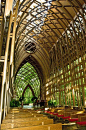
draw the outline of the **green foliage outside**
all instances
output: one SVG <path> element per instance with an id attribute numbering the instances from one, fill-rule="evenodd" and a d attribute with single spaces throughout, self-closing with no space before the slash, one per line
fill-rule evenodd
<path id="1" fill-rule="evenodd" d="M 24 99 L 24 97 L 20 97 L 19 100 L 21 103 Z"/>
<path id="2" fill-rule="evenodd" d="M 35 103 L 36 102 L 38 98 L 35 96 L 33 96 L 31 100 L 33 100 L 31 101 Z"/>
<path id="3" fill-rule="evenodd" d="M 14 99 L 12 99 L 12 101 L 10 103 L 10 107 L 17 107 L 21 104 L 18 103 L 20 102 Z"/>
<path id="4" fill-rule="evenodd" d="M 57 105 L 57 101 L 55 100 L 49 100 L 48 102 L 48 106 L 51 107 L 56 107 Z"/>
<path id="5" fill-rule="evenodd" d="M 40 94 L 40 80 L 36 70 L 31 64 L 27 62 L 28 63 L 26 63 L 21 67 L 16 76 L 15 83 L 15 87 L 16 93 L 19 99 L 20 97 L 21 99 L 24 90 L 27 86 L 29 84 L 32 88 L 36 97 L 38 97 Z M 31 89 L 28 87 L 25 92 L 24 95 L 23 104 L 28 104 L 33 102 L 31 100 L 33 96 Z"/>
<path id="6" fill-rule="evenodd" d="M 25 95 L 25 97 L 20 97 L 19 100 L 20 105 L 21 104 L 23 100 L 23 104 L 28 105 L 30 104 L 28 103 L 35 103 L 36 102 L 38 98 L 35 96 L 33 96 L 29 97 Z"/>
<path id="7" fill-rule="evenodd" d="M 23 104 L 27 105 L 25 104 L 29 105 L 29 103 L 33 103 L 31 100 L 32 97 L 25 97 L 23 101 Z"/>

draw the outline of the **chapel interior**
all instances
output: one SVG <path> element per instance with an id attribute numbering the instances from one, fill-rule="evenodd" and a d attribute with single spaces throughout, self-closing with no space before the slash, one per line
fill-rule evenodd
<path id="1" fill-rule="evenodd" d="M 86 0 L 0 0 L 0 124 L 1 130 L 50 130 L 86 130 Z"/>

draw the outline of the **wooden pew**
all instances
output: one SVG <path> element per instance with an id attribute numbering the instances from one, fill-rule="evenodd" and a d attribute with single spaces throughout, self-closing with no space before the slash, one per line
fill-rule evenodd
<path id="1" fill-rule="evenodd" d="M 3 123 L 4 124 L 9 123 L 11 123 L 16 122 L 14 123 L 18 122 L 22 122 L 26 121 L 24 122 L 29 121 L 42 120 L 47 120 L 49 118 L 45 117 L 31 117 L 27 118 L 22 118 L 12 119 L 8 119 L 10 118 L 3 120 L 2 124 Z"/>
<path id="2" fill-rule="evenodd" d="M 24 115 L 19 114 L 21 115 L 14 115 L 16 114 L 9 115 L 9 114 L 4 118 L 8 119 L 7 118 L 13 119 L 12 118 L 16 119 L 17 118 L 22 118 L 35 117 L 42 117 L 44 115 L 40 114 L 30 114 L 26 113 L 28 114 L 22 114 Z"/>
<path id="3" fill-rule="evenodd" d="M 62 130 L 62 124 L 60 123 L 56 124 L 52 124 L 46 125 L 35 126 L 27 127 L 18 128 L 8 129 L 9 130 L 20 130 L 18 129 L 23 130 Z"/>
<path id="4" fill-rule="evenodd" d="M 81 116 L 80 119 L 80 121 L 78 122 L 76 122 L 77 127 L 81 130 L 82 130 L 82 127 L 85 127 L 84 130 L 86 130 L 86 115 L 85 116 Z"/>
<path id="5" fill-rule="evenodd" d="M 68 120 L 71 122 L 75 122 L 79 121 L 81 116 L 85 115 L 86 114 L 82 111 L 77 111 L 70 115 L 71 117 L 72 118 Z"/>
<path id="6" fill-rule="evenodd" d="M 15 111 L 11 111 L 7 114 L 16 114 L 14 115 L 19 114 L 25 114 L 26 112 L 29 113 L 37 114 L 39 111 L 31 111 L 33 110 L 29 111 L 24 110 L 20 111 L 19 110 Z"/>
<path id="7" fill-rule="evenodd" d="M 26 127 L 33 126 L 42 125 L 53 124 L 53 119 L 46 119 L 48 120 L 44 119 L 46 120 L 42 119 L 44 120 L 36 120 L 28 121 L 24 122 L 26 121 L 22 122 L 15 122 L 17 123 L 13 122 L 14 123 L 1 124 L 1 130 L 15 128 Z"/>
<path id="8" fill-rule="evenodd" d="M 80 117 L 80 123 L 82 121 L 86 121 L 86 115 Z"/>

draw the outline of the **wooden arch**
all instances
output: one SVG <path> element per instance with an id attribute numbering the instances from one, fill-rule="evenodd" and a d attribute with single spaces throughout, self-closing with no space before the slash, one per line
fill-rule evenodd
<path id="1" fill-rule="evenodd" d="M 31 90 L 34 97 L 35 95 L 35 94 L 31 86 L 30 85 L 29 83 L 25 88 L 22 94 L 22 97 L 24 97 L 24 94 L 27 88 L 29 87 Z"/>

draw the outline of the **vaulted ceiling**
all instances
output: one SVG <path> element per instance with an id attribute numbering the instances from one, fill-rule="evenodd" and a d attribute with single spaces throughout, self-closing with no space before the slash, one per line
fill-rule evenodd
<path id="1" fill-rule="evenodd" d="M 74 21 L 74 16 L 75 18 L 77 14 L 79 11 L 79 15 L 81 15 L 84 20 L 84 18 L 82 12 L 83 11 L 84 12 L 83 8 L 82 8 L 85 3 L 85 0 L 20 0 L 19 8 L 18 10 L 16 31 L 15 48 L 15 75 L 24 63 L 28 62 L 32 64 L 34 66 L 38 73 L 39 77 L 46 80 L 49 76 L 50 68 L 50 52 L 53 47 L 61 37 L 63 37 L 65 30 L 68 30 L 68 34 L 69 32 L 73 38 L 74 37 L 73 32 L 75 31 L 73 23 Z M 28 51 L 27 52 L 28 48 L 33 50 L 33 48 L 31 48 L 35 46 L 36 50 L 32 52 Z M 3 0 L 2 3 L 3 7 L 5 7 L 5 1 Z M 15 8 L 15 2 L 14 4 L 14 10 Z M 18 0 L 14 1 L 16 2 Z M 10 0 L 12 1 L 14 0 Z"/>
<path id="2" fill-rule="evenodd" d="M 35 64 L 39 63 L 38 64 L 40 65 L 43 72 L 43 74 L 45 78 L 48 77 L 49 71 L 49 53 L 54 44 L 55 44 L 60 37 L 62 37 L 63 32 L 68 28 L 69 30 L 70 32 L 70 27 L 69 29 L 68 26 L 78 12 L 80 12 L 80 10 L 82 7 L 84 3 L 84 0 L 43 0 L 20 0 L 19 11 L 18 10 L 17 23 L 18 27 L 17 25 L 16 39 L 15 54 L 15 64 L 16 70 L 15 68 L 16 72 L 19 66 L 26 57 L 30 56 L 35 59 Z M 25 49 L 25 45 L 31 44 L 29 43 L 33 43 L 36 45 L 36 49 L 34 53 L 28 53 Z M 73 29 L 72 23 L 71 26 Z"/>

